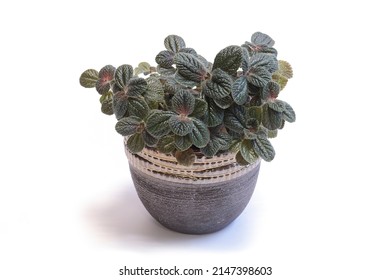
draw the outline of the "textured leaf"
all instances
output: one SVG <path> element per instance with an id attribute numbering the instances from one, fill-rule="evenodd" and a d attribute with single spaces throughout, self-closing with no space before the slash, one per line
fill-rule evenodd
<path id="1" fill-rule="evenodd" d="M 294 111 L 292 107 L 286 102 L 282 101 L 284 103 L 285 107 L 285 109 L 282 114 L 282 118 L 286 121 L 291 122 L 289 123 L 295 122 L 296 118 L 295 112 Z"/>
<path id="2" fill-rule="evenodd" d="M 267 106 L 269 104 L 265 104 L 262 109 L 263 109 L 262 123 L 264 127 L 265 127 L 270 130 L 274 130 L 280 128 L 280 127 L 282 124 L 283 119 L 282 118 L 282 113 L 276 111 L 271 109 Z"/>
<path id="3" fill-rule="evenodd" d="M 272 76 L 273 81 L 277 82 L 279 85 L 280 86 L 280 90 L 283 90 L 286 85 L 287 85 L 288 79 L 279 74 L 275 73 Z"/>
<path id="4" fill-rule="evenodd" d="M 147 85 L 147 89 L 145 93 L 144 92 L 144 97 L 149 106 L 149 107 L 153 104 L 163 102 L 164 100 L 164 91 L 163 86 L 158 77 L 152 76 L 151 76 L 146 79 Z"/>
<path id="5" fill-rule="evenodd" d="M 266 68 L 260 67 L 258 68 L 251 68 L 247 74 L 247 81 L 255 86 L 260 87 L 264 87 L 271 79 L 271 74 Z"/>
<path id="6" fill-rule="evenodd" d="M 113 100 L 111 99 L 108 99 L 104 100 L 101 104 L 101 112 L 107 115 L 112 115 L 114 114 L 113 107 Z"/>
<path id="7" fill-rule="evenodd" d="M 232 88 L 232 96 L 234 100 L 238 105 L 242 105 L 247 101 L 248 97 L 248 91 L 246 78 L 245 76 L 241 76 L 233 83 Z"/>
<path id="8" fill-rule="evenodd" d="M 270 138 L 276 138 L 277 136 L 278 130 L 268 130 L 267 137 Z"/>
<path id="9" fill-rule="evenodd" d="M 275 153 L 274 149 L 272 145 L 268 139 L 264 137 L 259 137 L 256 139 L 251 141 L 255 152 L 259 156 L 263 159 L 268 162 L 274 159 L 275 155 Z"/>
<path id="10" fill-rule="evenodd" d="M 175 56 L 174 60 L 178 73 L 182 76 L 187 79 L 195 82 L 199 82 L 203 80 L 207 74 L 207 70 L 205 66 L 198 60 L 198 58 L 191 54 L 185 53 L 179 53 Z"/>
<path id="11" fill-rule="evenodd" d="M 110 89 L 110 84 L 112 80 L 113 82 L 114 77 L 115 69 L 116 68 L 111 65 L 105 65 L 99 72 L 99 79 L 96 83 L 95 87 L 98 92 L 98 93 L 103 94 L 109 91 Z"/>
<path id="12" fill-rule="evenodd" d="M 144 74 L 146 75 L 150 73 L 150 69 L 151 67 L 149 63 L 145 62 L 140 62 L 142 63 L 139 63 L 137 67 L 134 70 L 134 75 Z"/>
<path id="13" fill-rule="evenodd" d="M 256 118 L 247 118 L 246 121 L 245 127 L 249 129 L 250 131 L 251 129 L 251 132 L 257 133 L 260 123 Z"/>
<path id="14" fill-rule="evenodd" d="M 131 79 L 128 86 L 128 90 L 127 92 L 128 96 L 134 96 L 141 95 L 147 90 L 148 86 L 146 81 L 142 78 L 141 78 L 136 77 Z"/>
<path id="15" fill-rule="evenodd" d="M 208 105 L 206 101 L 203 99 L 199 98 L 195 98 L 195 103 L 193 112 L 190 115 L 190 117 L 197 117 L 199 118 L 204 115 Z"/>
<path id="16" fill-rule="evenodd" d="M 211 157 L 215 155 L 218 151 L 225 150 L 227 150 L 230 146 L 232 139 L 230 135 L 225 131 L 225 132 L 221 131 L 221 125 L 220 127 L 212 128 L 210 131 L 210 140 L 207 145 L 203 148 L 200 149 L 203 154 L 207 157 Z"/>
<path id="17" fill-rule="evenodd" d="M 214 99 L 220 99 L 229 95 L 231 91 L 232 87 L 232 79 L 227 73 L 222 70 L 218 68 L 213 71 L 211 80 L 208 80 L 205 85 L 203 89 L 203 93 L 207 96 L 208 96 Z"/>
<path id="18" fill-rule="evenodd" d="M 171 101 L 172 103 L 172 109 L 178 114 L 184 115 L 187 116 L 191 114 L 194 110 L 195 104 L 195 98 L 191 92 L 187 90 L 179 90 L 173 97 Z"/>
<path id="19" fill-rule="evenodd" d="M 118 120 L 122 118 L 126 113 L 128 109 L 128 96 L 123 92 L 125 91 L 120 91 L 113 94 L 113 108 L 115 115 Z"/>
<path id="20" fill-rule="evenodd" d="M 196 158 L 196 156 L 193 150 L 191 149 L 189 149 L 185 151 L 176 151 L 175 154 L 176 159 L 179 164 L 186 166 L 190 166 L 195 162 Z"/>
<path id="21" fill-rule="evenodd" d="M 228 46 L 219 52 L 215 58 L 213 65 L 213 70 L 218 68 L 222 70 L 231 75 L 235 75 L 238 69 L 241 65 L 242 59 L 242 51 L 241 47 L 237 46 Z"/>
<path id="22" fill-rule="evenodd" d="M 161 138 L 157 144 L 157 149 L 162 153 L 168 154 L 172 153 L 175 149 L 175 137 L 172 135 L 168 135 L 170 136 L 165 136 Z"/>
<path id="23" fill-rule="evenodd" d="M 278 62 L 279 68 L 277 72 L 277 74 L 279 74 L 288 79 L 292 78 L 293 76 L 293 71 L 291 66 L 287 61 L 279 60 Z"/>
<path id="24" fill-rule="evenodd" d="M 215 99 L 214 101 L 217 106 L 223 109 L 226 109 L 230 107 L 234 102 L 233 98 L 229 95 L 219 99 Z"/>
<path id="25" fill-rule="evenodd" d="M 255 151 L 253 144 L 254 141 L 252 140 L 246 139 L 242 141 L 240 148 L 240 152 L 245 161 L 249 163 L 253 163 L 257 160 L 259 156 Z"/>
<path id="26" fill-rule="evenodd" d="M 267 85 L 263 88 L 261 96 L 263 100 L 272 99 L 276 99 L 278 96 L 280 91 L 280 87 L 278 83 L 272 80 L 268 82 Z"/>
<path id="27" fill-rule="evenodd" d="M 81 75 L 79 81 L 81 86 L 85 87 L 86 88 L 92 88 L 96 86 L 96 83 L 99 79 L 99 74 L 96 70 L 92 69 L 87 69 L 89 70 L 85 70 Z"/>
<path id="28" fill-rule="evenodd" d="M 145 143 L 140 133 L 137 133 L 130 136 L 127 142 L 127 147 L 131 153 L 136 153 L 141 152 L 145 145 Z"/>
<path id="29" fill-rule="evenodd" d="M 131 135 L 136 133 L 139 128 L 142 121 L 143 120 L 135 116 L 131 116 L 129 117 L 125 117 L 119 120 L 116 125 L 115 128 L 117 132 L 123 136 L 126 136 Z"/>
<path id="30" fill-rule="evenodd" d="M 276 57 L 272 54 L 260 53 L 256 53 L 251 57 L 250 62 L 250 67 L 253 68 L 257 68 L 261 67 L 265 68 L 271 73 L 275 72 L 278 68 L 278 62 Z"/>
<path id="31" fill-rule="evenodd" d="M 271 101 L 267 103 L 269 108 L 280 113 L 283 113 L 281 112 L 285 111 L 285 103 L 282 101 L 278 100 L 274 100 L 272 101 Z"/>
<path id="32" fill-rule="evenodd" d="M 176 72 L 176 68 L 172 67 L 173 66 L 167 67 L 165 68 L 159 65 L 157 67 L 157 72 L 163 76 L 171 76 L 175 74 Z"/>
<path id="33" fill-rule="evenodd" d="M 153 136 L 157 138 L 160 138 L 170 133 L 171 131 L 169 124 L 169 120 L 173 114 L 172 112 L 157 110 L 150 114 L 146 121 L 146 130 Z"/>
<path id="34" fill-rule="evenodd" d="M 245 111 L 243 107 L 239 106 L 233 106 L 231 107 L 225 111 L 224 122 L 225 126 L 231 130 L 240 133 L 242 133 L 245 125 Z"/>
<path id="35" fill-rule="evenodd" d="M 244 138 L 247 139 L 255 139 L 257 138 L 257 134 L 248 129 L 244 129 Z"/>
<path id="36" fill-rule="evenodd" d="M 150 110 L 148 105 L 145 100 L 144 100 L 140 98 L 133 98 L 129 99 L 128 109 L 129 115 L 134 116 L 135 116 L 141 119 L 145 119 L 149 113 Z"/>
<path id="37" fill-rule="evenodd" d="M 194 127 L 192 119 L 188 117 L 176 115 L 173 115 L 169 120 L 169 125 L 172 131 L 175 135 L 184 136 L 188 134 L 192 131 Z"/>
<path id="38" fill-rule="evenodd" d="M 133 69 L 131 65 L 125 64 L 118 67 L 115 72 L 115 81 L 121 90 L 122 89 L 127 86 L 128 86 L 133 75 Z"/>
<path id="39" fill-rule="evenodd" d="M 244 75 L 249 70 L 250 66 L 250 58 L 248 50 L 246 48 L 242 48 L 242 60 L 241 67 L 243 71 Z"/>
<path id="40" fill-rule="evenodd" d="M 247 109 L 247 118 L 254 118 L 259 121 L 261 121 L 262 117 L 262 107 L 258 106 L 252 106 Z"/>
<path id="41" fill-rule="evenodd" d="M 251 42 L 257 45 L 266 45 L 270 47 L 272 47 L 273 46 L 275 42 L 274 41 L 271 37 L 266 34 L 259 32 L 255 32 L 251 37 Z"/>
<path id="42" fill-rule="evenodd" d="M 180 52 L 187 53 L 197 56 L 197 51 L 196 53 L 195 49 L 191 48 L 182 48 L 178 51 Z"/>
<path id="43" fill-rule="evenodd" d="M 261 96 L 255 96 L 251 98 L 250 102 L 250 106 L 261 106 L 263 103 L 260 97 Z"/>
<path id="44" fill-rule="evenodd" d="M 207 106 L 207 108 L 204 115 L 202 119 L 208 127 L 214 127 L 218 125 L 222 124 L 224 117 L 224 110 L 218 107 L 215 103 L 212 98 L 206 98 Z"/>
<path id="45" fill-rule="evenodd" d="M 144 140 L 145 144 L 149 147 L 156 147 L 157 143 L 158 143 L 158 139 L 149 134 L 146 130 L 143 130 L 142 133 L 142 137 Z"/>
<path id="46" fill-rule="evenodd" d="M 240 151 L 238 151 L 235 158 L 237 163 L 240 165 L 243 165 L 244 166 L 249 164 L 243 157 Z"/>
<path id="47" fill-rule="evenodd" d="M 164 44 L 167 50 L 176 53 L 181 49 L 186 47 L 185 42 L 180 36 L 174 35 L 168 35 L 164 40 Z"/>
<path id="48" fill-rule="evenodd" d="M 180 151 L 183 151 L 189 149 L 192 145 L 192 141 L 190 136 L 189 135 L 181 136 L 175 135 L 175 144 L 176 148 Z"/>
<path id="49" fill-rule="evenodd" d="M 176 72 L 174 75 L 174 78 L 177 83 L 182 86 L 188 88 L 192 88 L 198 85 L 200 83 L 190 80 L 189 80 L 182 76 L 180 73 Z"/>
<path id="50" fill-rule="evenodd" d="M 155 60 L 157 64 L 164 68 L 171 68 L 174 63 L 174 58 L 175 54 L 173 52 L 164 50 L 157 54 Z"/>
<path id="51" fill-rule="evenodd" d="M 199 150 L 207 157 L 212 157 L 220 150 L 221 146 L 217 138 L 211 138 L 207 145 Z"/>
<path id="52" fill-rule="evenodd" d="M 196 147 L 201 148 L 205 147 L 210 139 L 210 133 L 205 123 L 195 118 L 192 118 L 194 127 L 190 135 L 192 142 Z"/>

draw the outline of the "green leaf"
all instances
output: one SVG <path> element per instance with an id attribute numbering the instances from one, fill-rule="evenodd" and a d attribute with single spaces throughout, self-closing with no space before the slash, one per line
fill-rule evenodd
<path id="1" fill-rule="evenodd" d="M 206 110 L 207 110 L 207 102 L 203 99 L 199 98 L 195 98 L 195 103 L 193 112 L 188 116 L 192 117 L 196 117 L 199 118 L 204 115 Z"/>
<path id="2" fill-rule="evenodd" d="M 92 69 L 87 69 L 89 70 L 85 70 L 81 75 L 79 79 L 80 85 L 86 88 L 92 88 L 96 86 L 96 83 L 99 79 L 99 74 L 96 70 Z"/>
<path id="3" fill-rule="evenodd" d="M 247 49 L 242 47 L 242 60 L 241 67 L 243 71 L 244 74 L 246 74 L 250 67 L 250 58 L 249 53 Z"/>
<path id="4" fill-rule="evenodd" d="M 262 117 L 262 107 L 258 106 L 252 106 L 247 109 L 247 118 L 254 118 L 259 121 L 261 121 Z"/>
<path id="5" fill-rule="evenodd" d="M 258 68 L 251 68 L 247 74 L 247 81 L 255 86 L 260 87 L 264 87 L 271 79 L 271 74 L 266 68 L 260 67 Z"/>
<path id="6" fill-rule="evenodd" d="M 169 120 L 174 113 L 172 112 L 166 111 L 156 110 L 150 114 L 146 121 L 146 130 L 153 136 L 157 138 L 160 138 L 170 133 L 171 131 L 169 124 Z"/>
<path id="7" fill-rule="evenodd" d="M 113 110 L 117 119 L 119 120 L 120 119 L 125 115 L 128 109 L 128 96 L 123 92 L 125 91 L 120 91 L 113 94 Z"/>
<path id="8" fill-rule="evenodd" d="M 196 53 L 195 49 L 191 48 L 182 48 L 178 51 L 180 52 L 187 53 L 197 56 L 197 51 Z"/>
<path id="9" fill-rule="evenodd" d="M 190 135 L 192 142 L 196 147 L 201 148 L 205 147 L 209 141 L 210 139 L 210 133 L 205 123 L 195 118 L 193 118 L 193 129 Z"/>
<path id="10" fill-rule="evenodd" d="M 281 75 L 286 78 L 289 79 L 293 77 L 293 70 L 291 66 L 288 62 L 283 60 L 279 60 L 278 63 L 279 68 L 277 72 L 277 74 Z"/>
<path id="11" fill-rule="evenodd" d="M 175 149 L 175 136 L 171 135 L 169 135 L 161 138 L 157 144 L 157 148 L 161 153 L 168 154 L 172 153 Z"/>
<path id="12" fill-rule="evenodd" d="M 187 90 L 179 90 L 173 97 L 171 100 L 172 104 L 172 109 L 178 114 L 186 116 L 190 115 L 194 110 L 195 106 L 195 98 L 191 92 Z"/>
<path id="13" fill-rule="evenodd" d="M 115 128 L 117 132 L 123 136 L 126 136 L 131 135 L 136 133 L 139 128 L 142 121 L 143 120 L 135 116 L 131 116 L 129 117 L 125 117 L 119 120 L 116 125 Z"/>
<path id="14" fill-rule="evenodd" d="M 183 136 L 175 135 L 175 144 L 176 148 L 180 151 L 183 151 L 189 149 L 192 145 L 192 141 L 190 136 L 188 135 Z"/>
<path id="15" fill-rule="evenodd" d="M 99 72 L 99 79 L 96 83 L 95 87 L 99 94 L 103 94 L 109 91 L 111 86 L 110 84 L 113 80 L 114 79 L 115 67 L 114 67 L 111 65 L 105 65 Z"/>
<path id="16" fill-rule="evenodd" d="M 131 79 L 128 86 L 128 90 L 127 92 L 128 96 L 133 96 L 142 95 L 147 90 L 148 86 L 146 81 L 142 78 L 141 78 L 136 77 Z"/>
<path id="17" fill-rule="evenodd" d="M 155 59 L 156 63 L 160 66 L 167 69 L 173 69 L 172 66 L 174 63 L 174 58 L 175 54 L 173 52 L 163 50 L 165 51 L 162 51 L 158 54 L 157 55 Z"/>
<path id="18" fill-rule="evenodd" d="M 193 150 L 191 149 L 189 149 L 185 151 L 176 151 L 175 154 L 176 159 L 179 164 L 186 166 L 190 166 L 195 162 L 196 158 L 196 156 Z"/>
<path id="19" fill-rule="evenodd" d="M 244 105 L 248 98 L 248 91 L 246 78 L 245 76 L 241 76 L 233 83 L 232 88 L 232 96 L 235 102 L 239 105 Z"/>
<path id="20" fill-rule="evenodd" d="M 212 72 L 212 76 L 210 80 L 208 80 L 202 90 L 203 94 L 210 97 L 214 99 L 220 99 L 230 95 L 230 94 L 232 87 L 232 79 L 227 73 L 222 70 L 218 68 Z"/>
<path id="21" fill-rule="evenodd" d="M 247 139 L 253 139 L 257 138 L 257 134 L 253 132 L 248 129 L 245 128 L 244 131 L 244 138 Z"/>
<path id="22" fill-rule="evenodd" d="M 191 81 L 198 82 L 202 81 L 205 77 L 207 74 L 207 70 L 205 66 L 198 60 L 198 58 L 191 54 L 187 53 L 178 53 L 174 58 L 174 62 L 175 62 L 178 73 L 185 78 Z"/>
<path id="23" fill-rule="evenodd" d="M 174 74 L 174 78 L 177 83 L 182 86 L 186 88 L 191 88 L 195 87 L 200 83 L 190 80 L 187 79 L 177 72 Z"/>
<path id="24" fill-rule="evenodd" d="M 114 114 L 113 107 L 113 100 L 111 99 L 108 99 L 104 100 L 101 104 L 101 112 L 107 115 L 112 115 Z"/>
<path id="25" fill-rule="evenodd" d="M 272 100 L 267 103 L 269 108 L 280 113 L 283 113 L 281 112 L 285 111 L 285 103 L 283 101 L 277 100 Z"/>
<path id="26" fill-rule="evenodd" d="M 140 98 L 130 98 L 129 101 L 128 107 L 128 111 L 130 116 L 135 116 L 141 119 L 145 119 L 148 115 L 150 110 L 148 105 L 145 100 L 144 100 Z"/>
<path id="27" fill-rule="evenodd" d="M 276 138 L 277 136 L 278 130 L 268 130 L 267 137 L 270 138 Z"/>
<path id="28" fill-rule="evenodd" d="M 115 72 L 115 81 L 121 90 L 122 89 L 127 86 L 128 86 L 133 75 L 133 69 L 131 65 L 125 64 L 118 67 Z"/>
<path id="29" fill-rule="evenodd" d="M 263 89 L 261 95 L 263 100 L 272 99 L 276 99 L 278 96 L 280 91 L 280 87 L 278 83 L 274 81 L 270 80 L 267 84 Z"/>
<path id="30" fill-rule="evenodd" d="M 211 157 L 215 155 L 218 151 L 223 150 L 225 150 L 229 148 L 232 140 L 230 135 L 226 132 L 222 132 L 221 130 L 221 126 L 219 127 L 210 129 L 210 140 L 206 146 L 200 149 L 203 154 L 207 157 Z"/>
<path id="31" fill-rule="evenodd" d="M 151 76 L 146 79 L 147 85 L 147 89 L 144 94 L 144 97 L 149 106 L 149 107 L 157 103 L 160 103 L 164 101 L 164 90 L 162 84 L 158 78 L 159 77 Z"/>
<path id="32" fill-rule="evenodd" d="M 275 42 L 274 41 L 271 37 L 266 34 L 259 32 L 255 32 L 251 37 L 251 42 L 257 45 L 265 45 L 269 47 L 271 47 L 273 46 Z"/>
<path id="33" fill-rule="evenodd" d="M 180 36 L 174 35 L 168 35 L 164 40 L 164 44 L 167 50 L 171 51 L 175 53 L 180 52 L 178 51 L 186 47 L 185 42 Z"/>
<path id="34" fill-rule="evenodd" d="M 157 67 L 157 72 L 163 76 L 171 76 L 175 74 L 176 72 L 176 68 L 175 68 L 171 66 L 167 67 L 163 67 L 159 65 Z"/>
<path id="35" fill-rule="evenodd" d="M 282 118 L 282 113 L 276 111 L 268 107 L 268 104 L 265 104 L 262 109 L 263 111 L 262 119 L 262 123 L 264 127 L 270 130 L 274 130 L 280 128 L 282 124 L 283 119 Z"/>
<path id="36" fill-rule="evenodd" d="M 145 62 L 140 62 L 142 63 L 139 63 L 137 67 L 134 70 L 134 75 L 144 74 L 146 75 L 150 73 L 150 69 L 151 67 L 149 63 Z"/>
<path id="37" fill-rule="evenodd" d="M 250 163 L 245 160 L 242 155 L 241 152 L 238 152 L 236 155 L 236 161 L 239 165 L 243 165 L 244 166 L 250 164 Z"/>
<path id="38" fill-rule="evenodd" d="M 275 152 L 273 147 L 269 140 L 265 137 L 259 137 L 256 139 L 251 141 L 255 152 L 259 156 L 263 159 L 268 162 L 274 159 L 275 155 Z"/>
<path id="39" fill-rule="evenodd" d="M 191 118 L 177 115 L 173 115 L 169 120 L 169 125 L 172 131 L 175 135 L 184 136 L 190 133 L 193 129 L 194 128 L 193 121 Z"/>
<path id="40" fill-rule="evenodd" d="M 228 46 L 219 52 L 215 58 L 213 66 L 213 70 L 218 68 L 222 70 L 231 75 L 236 75 L 236 73 L 238 69 L 241 65 L 242 59 L 242 51 L 241 47 L 237 46 Z"/>
<path id="41" fill-rule="evenodd" d="M 230 107 L 229 109 L 225 111 L 224 122 L 225 126 L 231 130 L 239 133 L 243 133 L 243 130 L 245 126 L 245 111 L 243 107 L 235 105 L 235 106 Z"/>
<path id="42" fill-rule="evenodd" d="M 286 102 L 282 101 L 280 101 L 284 103 L 285 110 L 284 110 L 282 114 L 282 118 L 286 121 L 291 122 L 289 123 L 295 122 L 296 118 L 295 112 L 294 111 L 292 107 Z"/>
<path id="43" fill-rule="evenodd" d="M 207 106 L 206 110 L 202 119 L 208 127 L 214 127 L 218 125 L 222 124 L 224 117 L 224 110 L 217 106 L 213 100 L 214 99 L 208 98 L 206 97 Z"/>
<path id="44" fill-rule="evenodd" d="M 158 139 L 149 134 L 146 130 L 143 130 L 142 133 L 142 137 L 144 140 L 145 144 L 149 147 L 156 147 L 157 143 L 158 143 Z"/>
<path id="45" fill-rule="evenodd" d="M 271 73 L 275 72 L 278 68 L 278 62 L 276 56 L 272 54 L 260 53 L 256 53 L 251 57 L 250 62 L 250 67 L 255 68 L 259 68 L 261 67 L 266 69 Z"/>
<path id="46" fill-rule="evenodd" d="M 145 147 L 145 143 L 140 133 L 137 133 L 130 136 L 127 142 L 127 147 L 131 153 L 137 153 L 141 151 Z"/>
<path id="47" fill-rule="evenodd" d="M 219 99 L 215 99 L 214 101 L 217 106 L 223 109 L 226 109 L 230 107 L 234 102 L 233 98 L 229 95 Z"/>
<path id="48" fill-rule="evenodd" d="M 254 141 L 252 140 L 246 139 L 242 141 L 240 148 L 240 152 L 244 160 L 249 163 L 253 163 L 257 160 L 259 156 L 255 151 L 253 144 Z"/>
<path id="49" fill-rule="evenodd" d="M 286 85 L 287 85 L 288 79 L 279 74 L 275 73 L 272 76 L 273 81 L 277 82 L 279 85 L 280 86 L 280 90 L 283 90 Z"/>

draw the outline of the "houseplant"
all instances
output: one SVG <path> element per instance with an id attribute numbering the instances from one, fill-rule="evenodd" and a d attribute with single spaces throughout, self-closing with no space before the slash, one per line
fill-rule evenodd
<path id="1" fill-rule="evenodd" d="M 143 61 L 134 69 L 129 63 L 116 67 L 110 65 L 104 66 L 99 72 L 90 68 L 81 74 L 80 85 L 89 88 L 95 88 L 100 95 L 101 111 L 108 115 L 115 115 L 117 122 L 114 129 L 125 138 L 125 147 L 134 184 L 141 200 L 152 216 L 165 226 L 179 232 L 200 234 L 214 232 L 226 226 L 240 214 L 248 203 L 256 184 L 261 159 L 270 161 L 276 156 L 269 139 L 277 136 L 278 130 L 283 128 L 285 122 L 295 122 L 295 113 L 291 106 L 277 97 L 292 76 L 292 69 L 289 63 L 278 59 L 273 39 L 264 33 L 257 32 L 252 35 L 250 42 L 246 42 L 241 46 L 232 45 L 222 49 L 211 63 L 193 49 L 186 46 L 185 41 L 177 35 L 170 35 L 164 39 L 165 50 L 158 53 L 155 59 L 157 68 Z"/>

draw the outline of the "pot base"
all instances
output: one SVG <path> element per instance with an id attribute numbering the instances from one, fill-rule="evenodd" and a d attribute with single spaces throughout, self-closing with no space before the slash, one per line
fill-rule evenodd
<path id="1" fill-rule="evenodd" d="M 235 176 L 230 178 L 222 178 L 216 182 L 200 182 L 189 179 L 181 179 L 180 182 L 156 177 L 135 167 L 130 162 L 130 169 L 134 184 L 139 197 L 145 207 L 152 216 L 161 224 L 167 228 L 177 232 L 189 234 L 205 234 L 219 231 L 228 225 L 240 215 L 248 203 L 253 193 L 256 184 L 260 165 L 260 161 L 248 167 L 248 172 L 243 172 L 239 176 Z"/>

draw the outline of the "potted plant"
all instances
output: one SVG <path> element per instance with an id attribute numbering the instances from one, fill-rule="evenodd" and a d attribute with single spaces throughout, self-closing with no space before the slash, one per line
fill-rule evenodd
<path id="1" fill-rule="evenodd" d="M 246 206 L 255 188 L 261 160 L 271 161 L 276 155 L 269 139 L 277 136 L 277 132 L 288 122 L 295 122 L 295 112 L 288 103 L 277 98 L 293 74 L 290 63 L 278 59 L 273 39 L 264 33 L 256 32 L 251 36 L 251 42 L 246 42 L 241 46 L 233 45 L 222 49 L 211 63 L 193 49 L 186 46 L 185 41 L 177 35 L 170 35 L 164 39 L 165 50 L 158 53 L 155 59 L 157 68 L 143 61 L 134 69 L 129 63 L 116 67 L 110 65 L 104 66 L 99 72 L 90 68 L 81 74 L 80 85 L 89 88 L 95 88 L 100 95 L 101 111 L 108 115 L 115 115 L 117 122 L 115 128 L 124 138 L 131 173 L 136 190 L 145 207 L 155 219 L 168 228 L 179 232 L 196 234 L 209 233 L 222 229 L 239 216 Z"/>

